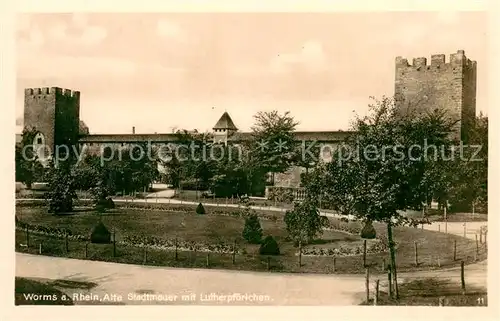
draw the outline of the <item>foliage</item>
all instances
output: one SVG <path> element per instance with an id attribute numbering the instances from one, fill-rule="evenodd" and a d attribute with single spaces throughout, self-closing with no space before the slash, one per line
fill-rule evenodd
<path id="1" fill-rule="evenodd" d="M 273 201 L 290 203 L 294 201 L 293 190 L 290 188 L 281 188 L 273 187 L 269 189 L 269 192 L 268 199 Z"/>
<path id="2" fill-rule="evenodd" d="M 449 177 L 453 178 L 453 182 L 450 186 L 448 196 L 451 206 L 451 211 L 471 212 L 475 212 L 478 208 L 486 213 L 488 200 L 487 191 L 488 169 L 488 118 L 480 114 L 476 119 L 473 127 L 470 133 L 468 144 L 461 150 L 456 150 L 456 161 L 451 164 L 454 165 L 447 168 Z"/>
<path id="3" fill-rule="evenodd" d="M 266 236 L 266 237 L 263 241 L 259 249 L 259 254 L 262 255 L 280 255 L 280 251 L 279 246 L 276 240 L 271 236 Z"/>
<path id="4" fill-rule="evenodd" d="M 244 228 L 242 234 L 243 237 L 248 243 L 253 244 L 258 244 L 261 242 L 262 238 L 263 232 L 258 216 L 255 214 L 251 214 L 245 217 L 245 223 Z"/>
<path id="5" fill-rule="evenodd" d="M 284 220 L 289 237 L 293 239 L 297 243 L 305 244 L 311 241 L 321 233 L 325 223 L 321 217 L 315 201 L 307 198 L 302 203 L 296 203 L 293 209 L 286 212 Z"/>
<path id="6" fill-rule="evenodd" d="M 397 114 L 392 100 L 385 98 L 373 107 L 373 113 L 369 117 L 357 119 L 355 124 L 356 134 L 347 139 L 337 152 L 340 156 L 335 160 L 318 168 L 311 174 L 311 178 L 306 188 L 309 195 L 321 196 L 323 201 L 334 205 L 335 209 L 342 214 L 353 214 L 362 219 L 373 221 L 390 222 L 399 217 L 399 212 L 409 209 L 420 210 L 439 185 L 442 180 L 433 169 L 445 163 L 445 159 L 440 157 L 435 158 L 424 155 L 424 148 L 412 148 L 412 146 L 433 145 L 448 150 L 452 143 L 449 137 L 454 124 L 447 120 L 440 113 L 433 113 L 418 117 L 404 117 Z M 358 150 L 364 155 L 356 154 L 354 150 Z"/>
<path id="7" fill-rule="evenodd" d="M 298 124 L 288 111 L 281 115 L 276 111 L 270 112 L 259 112 L 254 116 L 255 124 L 252 128 L 251 152 L 253 159 L 257 160 L 259 166 L 264 172 L 279 173 L 285 172 L 293 164 L 296 159 L 297 152 L 296 147 L 296 143 L 294 135 L 295 128 Z"/>
<path id="8" fill-rule="evenodd" d="M 199 133 L 198 131 L 178 130 L 176 133 L 176 139 L 175 143 L 168 145 L 158 153 L 161 163 L 167 172 L 166 179 L 166 183 L 171 184 L 176 188 L 183 188 L 182 181 L 189 181 L 193 180 L 197 182 L 196 189 L 208 186 L 210 178 L 213 176 L 212 169 L 212 161 L 207 156 L 207 151 L 210 147 L 210 134 L 206 133 Z"/>
<path id="9" fill-rule="evenodd" d="M 446 190 L 446 179 L 440 174 L 443 167 L 449 165 L 443 155 L 450 152 L 455 143 L 451 138 L 456 122 L 446 117 L 444 113 L 436 110 L 424 114 L 400 113 L 393 100 L 385 97 L 371 106 L 371 113 L 365 117 L 358 117 L 353 124 L 355 134 L 347 138 L 343 145 L 338 150 L 334 161 L 318 168 L 312 174 L 306 187 L 308 196 L 317 199 L 321 197 L 322 201 L 331 204 L 342 214 L 352 214 L 365 221 L 377 221 L 387 223 L 387 233 L 394 279 L 398 278 L 396 272 L 395 245 L 393 241 L 392 225 L 402 222 L 400 212 L 407 210 L 421 210 L 437 192 Z M 442 152 L 429 156 L 427 146 L 433 146 Z"/>
<path id="10" fill-rule="evenodd" d="M 316 141 L 308 142 L 302 141 L 304 142 L 296 142 L 296 151 L 293 157 L 293 164 L 297 166 L 303 167 L 306 171 L 301 176 L 301 181 L 306 181 L 308 177 L 310 170 L 316 167 L 320 163 L 321 155 L 320 156 L 321 149 L 321 145 Z"/>
<path id="11" fill-rule="evenodd" d="M 104 212 L 108 209 L 113 209 L 115 206 L 113 201 L 110 196 L 109 188 L 102 181 L 98 181 L 96 186 L 91 188 L 90 191 L 92 196 L 92 200 L 95 208 L 98 212 Z"/>
<path id="12" fill-rule="evenodd" d="M 76 180 L 72 170 L 72 163 L 70 159 L 66 161 L 59 161 L 57 166 L 51 161 L 49 166 L 49 170 L 47 174 L 49 191 L 45 194 L 47 199 L 49 200 L 49 213 L 58 214 L 67 213 L 73 211 L 73 200 L 77 198 L 76 191 Z"/>
<path id="13" fill-rule="evenodd" d="M 237 197 L 249 193 L 248 168 L 245 167 L 246 163 L 243 158 L 241 151 L 242 146 L 228 146 L 218 145 L 218 149 L 219 153 L 214 153 L 214 159 L 211 166 L 213 175 L 210 180 L 210 190 L 216 195 L 220 197 Z"/>
<path id="14" fill-rule="evenodd" d="M 22 139 L 20 143 L 15 146 L 15 171 L 16 181 L 21 182 L 27 185 L 28 189 L 31 189 L 32 182 L 43 180 L 45 170 L 38 157 L 38 156 L 33 147 L 33 141 L 38 131 L 34 128 L 24 127 L 22 134 Z"/>
<path id="15" fill-rule="evenodd" d="M 109 244 L 111 241 L 111 234 L 102 221 L 99 221 L 99 222 L 93 229 L 91 233 L 90 239 L 92 243 L 103 244 Z"/>
<path id="16" fill-rule="evenodd" d="M 376 232 L 371 221 L 367 221 L 361 231 L 360 236 L 365 239 L 372 239 L 376 238 Z"/>
<path id="17" fill-rule="evenodd" d="M 201 215 L 202 214 L 206 214 L 206 212 L 202 204 L 203 203 L 199 203 L 197 207 L 196 208 L 196 213 Z"/>
<path id="18" fill-rule="evenodd" d="M 156 151 L 146 144 L 140 144 L 133 147 L 126 147 L 112 151 L 109 157 L 99 157 L 99 155 L 88 155 L 80 162 L 75 166 L 74 171 L 78 179 L 78 183 L 77 188 L 81 190 L 90 190 L 96 198 L 96 204 L 99 198 L 105 198 L 109 195 L 114 195 L 117 191 L 128 193 L 147 189 L 159 176 L 157 161 L 155 155 Z M 144 153 L 141 158 L 141 149 Z"/>

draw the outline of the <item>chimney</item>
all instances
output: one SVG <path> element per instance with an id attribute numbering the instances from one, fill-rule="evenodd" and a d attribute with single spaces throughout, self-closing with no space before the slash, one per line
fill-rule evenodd
<path id="1" fill-rule="evenodd" d="M 135 134 L 135 126 L 133 126 L 132 129 L 132 134 Z"/>

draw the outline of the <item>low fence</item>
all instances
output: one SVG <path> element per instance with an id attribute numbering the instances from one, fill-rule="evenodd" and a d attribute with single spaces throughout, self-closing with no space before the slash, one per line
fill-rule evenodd
<path id="1" fill-rule="evenodd" d="M 33 226 L 17 222 L 16 235 L 16 249 L 21 252 L 126 263 L 137 264 L 147 264 L 163 266 L 196 267 L 209 267 L 250 270 L 270 270 L 292 272 L 346 273 L 361 273 L 367 266 L 377 273 L 385 273 L 389 264 L 389 258 L 386 246 L 378 242 L 367 243 L 366 239 L 362 248 L 353 248 L 349 251 L 324 249 L 320 246 L 299 247 L 295 251 L 295 255 L 263 256 L 258 254 L 258 247 L 247 253 L 247 244 L 239 244 L 235 241 L 210 245 L 191 242 L 179 239 L 162 240 L 154 238 L 135 237 L 113 233 L 112 242 L 108 244 L 93 244 L 89 242 L 89 237 L 73 234 L 69 231 Z M 487 255 L 487 240 L 479 238 L 474 242 L 449 235 L 454 239 L 433 250 L 429 248 L 437 245 L 424 241 L 414 241 L 410 250 L 405 243 L 404 255 L 399 255 L 402 244 L 395 244 L 398 263 L 402 270 L 427 269 L 437 269 L 445 267 L 455 266 L 461 261 L 472 263 L 485 259 Z M 348 233 L 353 231 L 346 222 L 336 222 L 332 229 Z"/>

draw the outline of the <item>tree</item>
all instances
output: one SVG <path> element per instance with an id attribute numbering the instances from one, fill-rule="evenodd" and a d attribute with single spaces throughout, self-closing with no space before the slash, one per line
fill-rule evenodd
<path id="1" fill-rule="evenodd" d="M 305 172 L 301 181 L 306 181 L 310 170 L 318 165 L 320 161 L 320 156 L 321 146 L 317 141 L 308 142 L 302 141 L 304 142 L 296 142 L 296 152 L 294 156 L 293 163 L 294 165 L 299 166 L 305 168 Z"/>
<path id="2" fill-rule="evenodd" d="M 262 241 L 263 232 L 258 216 L 254 213 L 245 217 L 245 223 L 244 228 L 242 234 L 243 237 L 248 243 L 253 244 L 258 244 Z"/>
<path id="3" fill-rule="evenodd" d="M 108 159 L 101 164 L 99 157 L 95 158 L 92 162 L 93 172 L 97 173 L 99 179 L 94 181 L 94 188 L 99 180 L 102 186 L 106 186 L 111 194 L 117 191 L 123 191 L 127 193 L 145 190 L 155 180 L 159 177 L 158 162 L 156 152 L 149 143 L 141 143 L 133 146 L 123 148 L 113 151 L 113 157 Z"/>
<path id="4" fill-rule="evenodd" d="M 316 199 L 321 196 L 323 200 L 333 205 L 340 213 L 354 215 L 366 222 L 380 221 L 387 224 L 387 233 L 396 293 L 398 297 L 395 249 L 392 226 L 406 222 L 400 213 L 406 210 L 421 210 L 431 195 L 435 193 L 441 183 L 429 184 L 433 180 L 443 180 L 435 169 L 445 162 L 438 152 L 430 158 L 424 145 L 435 146 L 448 153 L 454 143 L 451 138 L 455 122 L 446 118 L 443 113 L 436 111 L 418 115 L 410 113 L 402 115 L 396 107 L 393 100 L 385 97 L 371 106 L 371 113 L 365 117 L 358 117 L 353 124 L 355 134 L 349 137 L 339 148 L 332 162 L 314 171 L 306 189 L 309 198 Z"/>
<path id="5" fill-rule="evenodd" d="M 272 179 L 274 184 L 274 174 L 284 172 L 289 169 L 296 159 L 296 143 L 294 135 L 295 128 L 298 124 L 288 111 L 282 115 L 275 111 L 271 112 L 259 112 L 254 117 L 255 123 L 252 129 L 252 137 L 251 152 L 258 161 L 261 168 L 272 174 Z"/>
<path id="6" fill-rule="evenodd" d="M 207 158 L 208 154 L 207 150 L 210 146 L 210 133 L 199 133 L 198 131 L 176 130 L 176 141 L 172 143 L 161 158 L 161 163 L 167 171 L 167 178 L 169 183 L 178 188 L 181 188 L 183 183 L 188 182 L 194 182 L 193 187 L 197 190 L 207 188 L 213 175 L 211 159 Z"/>
<path id="7" fill-rule="evenodd" d="M 162 159 L 161 163 L 166 170 L 165 183 L 171 184 L 173 188 L 179 188 L 181 180 L 182 174 L 182 164 L 179 160 L 178 156 L 174 153 L 167 159 Z"/>
<path id="8" fill-rule="evenodd" d="M 296 244 L 305 244 L 313 240 L 317 236 L 322 233 L 324 225 L 324 221 L 322 220 L 317 206 L 317 202 L 308 197 L 301 203 L 296 203 L 293 209 L 286 212 L 284 219 L 289 236 L 294 240 Z"/>
<path id="9" fill-rule="evenodd" d="M 44 169 L 34 148 L 33 143 L 35 137 L 38 132 L 37 129 L 25 127 L 22 133 L 22 139 L 20 143 L 15 146 L 15 170 L 16 180 L 25 184 L 30 190 L 33 182 L 43 179 L 45 173 Z"/>
<path id="10" fill-rule="evenodd" d="M 48 174 L 48 184 L 49 190 L 46 194 L 46 197 L 49 201 L 49 213 L 52 213 L 56 215 L 73 211 L 73 200 L 77 198 L 76 191 L 76 182 L 74 174 L 72 172 L 72 163 L 69 161 L 59 161 L 57 166 L 51 161 Z"/>
<path id="11" fill-rule="evenodd" d="M 446 174 L 454 178 L 453 184 L 449 185 L 449 197 L 453 211 L 470 211 L 475 212 L 477 204 L 484 210 L 487 209 L 487 191 L 488 169 L 488 118 L 480 114 L 476 119 L 474 125 L 471 129 L 469 135 L 469 144 L 462 147 L 456 154 L 456 160 L 453 165 L 448 167 Z"/>

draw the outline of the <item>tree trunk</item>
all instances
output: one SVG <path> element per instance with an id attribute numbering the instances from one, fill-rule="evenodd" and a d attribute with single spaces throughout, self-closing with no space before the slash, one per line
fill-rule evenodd
<path id="1" fill-rule="evenodd" d="M 393 237 L 392 222 L 389 221 L 387 224 L 388 240 L 391 260 L 392 274 L 394 282 L 393 282 L 395 293 L 396 299 L 399 299 L 398 285 L 397 280 L 396 259 L 394 245 Z"/>

